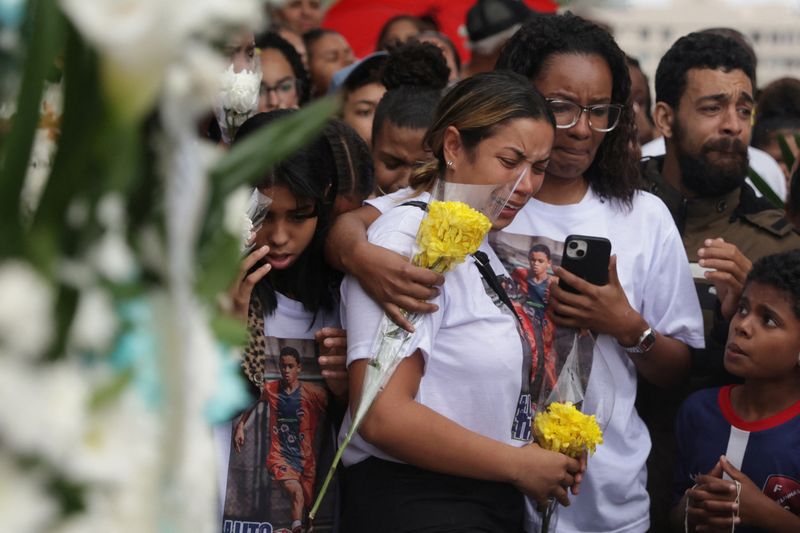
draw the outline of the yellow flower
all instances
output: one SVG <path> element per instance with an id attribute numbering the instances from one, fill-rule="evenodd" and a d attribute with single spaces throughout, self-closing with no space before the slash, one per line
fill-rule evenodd
<path id="1" fill-rule="evenodd" d="M 594 453 L 597 445 L 603 443 L 602 433 L 594 415 L 587 415 L 581 412 L 570 402 L 563 403 L 555 402 L 548 407 L 546 412 L 538 412 L 534 420 L 534 431 L 538 442 L 541 447 L 552 451 L 560 452 L 571 457 L 578 458 L 586 450 Z"/>
<path id="2" fill-rule="evenodd" d="M 417 236 L 417 243 L 421 251 L 414 256 L 414 264 L 440 272 L 445 272 L 464 260 L 467 255 L 475 252 L 491 227 L 491 223 L 487 217 L 464 203 L 452 201 L 432 201 L 429 205 L 427 215 L 420 225 Z"/>

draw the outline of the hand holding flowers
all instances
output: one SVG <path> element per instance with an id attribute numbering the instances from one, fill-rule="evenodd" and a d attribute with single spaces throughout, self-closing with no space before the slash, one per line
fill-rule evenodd
<path id="1" fill-rule="evenodd" d="M 476 252 L 491 227 L 491 223 L 485 215 L 460 202 L 432 201 L 427 208 L 428 213 L 419 226 L 416 239 L 419 250 L 412 259 L 413 264 L 441 273 L 445 273 L 464 261 L 467 255 Z M 350 428 L 336 455 L 309 515 L 309 519 L 313 521 L 331 479 L 345 449 L 359 428 L 376 397 L 389 380 L 400 362 L 405 356 L 413 334 L 394 323 L 384 314 L 371 350 L 374 355 L 367 364 L 359 404 L 353 416 Z M 408 320 L 412 325 L 419 320 L 419 315 L 408 315 Z"/>

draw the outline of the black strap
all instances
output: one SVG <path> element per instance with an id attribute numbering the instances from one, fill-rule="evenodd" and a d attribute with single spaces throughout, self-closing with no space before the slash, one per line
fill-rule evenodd
<path id="1" fill-rule="evenodd" d="M 422 201 L 416 200 L 412 200 L 402 203 L 404 204 L 400 204 L 400 206 L 411 206 L 419 208 L 427 212 L 428 208 L 428 203 Z"/>
<path id="2" fill-rule="evenodd" d="M 485 252 L 479 250 L 472 254 L 475 260 L 475 264 L 479 271 L 482 277 L 493 291 L 497 294 L 501 301 L 512 313 L 519 321 L 519 317 L 506 291 L 498 281 L 496 275 L 491 267 L 490 260 Z M 412 200 L 399 205 L 402 206 L 412 206 L 427 211 L 428 207 L 427 203 L 422 201 Z"/>
<path id="3" fill-rule="evenodd" d="M 481 275 L 488 285 L 497 295 L 505 306 L 512 311 L 515 317 L 519 318 L 506 291 L 498 281 L 497 276 L 492 269 L 489 258 L 485 252 L 479 250 L 472 254 L 476 261 L 475 263 Z"/>

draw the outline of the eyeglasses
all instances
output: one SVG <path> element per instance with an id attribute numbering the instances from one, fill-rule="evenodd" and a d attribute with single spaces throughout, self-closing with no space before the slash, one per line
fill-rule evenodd
<path id="1" fill-rule="evenodd" d="M 617 126 L 623 106 L 619 104 L 597 104 L 586 106 L 582 106 L 571 101 L 555 99 L 546 99 L 548 105 L 553 114 L 556 121 L 556 127 L 560 129 L 567 129 L 576 125 L 580 119 L 582 112 L 587 113 L 589 127 L 593 130 L 599 132 L 608 132 L 612 130 Z"/>
<path id="2" fill-rule="evenodd" d="M 297 84 L 298 80 L 295 78 L 285 78 L 273 86 L 269 86 L 262 82 L 260 86 L 260 96 L 268 96 L 270 92 L 275 92 L 277 96 L 282 97 L 296 94 L 297 90 Z"/>

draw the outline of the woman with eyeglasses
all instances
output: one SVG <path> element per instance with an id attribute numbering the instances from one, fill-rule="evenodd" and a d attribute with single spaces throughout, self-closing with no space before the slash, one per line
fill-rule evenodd
<path id="1" fill-rule="evenodd" d="M 538 17 L 524 24 L 504 48 L 495 67 L 523 74 L 545 96 L 558 124 L 553 149 L 542 187 L 503 234 L 523 234 L 562 243 L 570 233 L 609 238 L 614 256 L 609 263 L 609 284 L 595 286 L 558 267 L 554 274 L 580 291 L 577 295 L 551 285 L 549 307 L 556 326 L 589 329 L 595 337 L 594 358 L 603 358 L 614 385 L 614 410 L 604 434 L 604 443 L 590 460 L 580 496 L 559 513 L 558 530 L 565 532 L 590 531 L 641 532 L 649 530 L 649 499 L 646 487 L 646 462 L 652 441 L 634 406 L 637 392 L 637 376 L 664 389 L 683 382 L 690 366 L 690 347 L 704 346 L 701 314 L 682 241 L 668 211 L 659 198 L 637 189 L 639 178 L 637 154 L 629 148 L 636 143 L 633 111 L 628 104 L 631 84 L 624 55 L 608 32 L 588 21 L 568 13 L 560 16 Z M 539 514 L 529 511 L 527 528 L 534 531 Z M 503 241 L 502 233 L 493 242 Z"/>
<path id="2" fill-rule="evenodd" d="M 267 112 L 279 109 L 287 109 L 298 108 L 307 102 L 309 98 L 309 88 L 308 75 L 303 65 L 302 59 L 294 47 L 277 33 L 268 32 L 259 36 L 256 41 L 256 45 L 260 52 L 262 79 L 259 102 L 259 112 Z"/>
<path id="3" fill-rule="evenodd" d="M 666 207 L 657 197 L 637 189 L 640 179 L 637 155 L 630 150 L 636 135 L 632 108 L 626 106 L 631 86 L 624 54 L 606 30 L 570 13 L 532 18 L 507 43 L 497 63 L 497 70 L 510 70 L 527 78 L 546 99 L 556 121 L 555 139 L 541 189 L 524 205 L 508 227 L 489 236 L 494 250 L 513 247 L 515 242 L 543 241 L 559 251 L 569 234 L 609 238 L 614 256 L 609 263 L 609 284 L 595 286 L 556 266 L 554 274 L 579 290 L 580 294 L 566 293 L 554 282 L 549 287 L 547 312 L 557 326 L 590 330 L 596 341 L 592 356 L 607 363 L 597 367 L 611 374 L 592 378 L 613 383 L 614 409 L 604 433 L 604 443 L 590 459 L 579 495 L 572 499 L 572 505 L 559 511 L 558 532 L 607 531 L 622 533 L 647 531 L 650 523 L 646 463 L 651 444 L 648 431 L 635 409 L 638 376 L 664 389 L 685 380 L 690 362 L 690 347 L 702 347 L 704 341 L 701 314 L 681 238 Z M 356 276 L 363 287 L 397 323 L 410 328 L 401 311 L 432 312 L 437 307 L 427 301 L 436 296 L 441 279 L 369 244 L 363 231 L 377 215 L 375 203 L 338 218 L 326 243 L 326 256 L 333 265 Z M 537 531 L 539 515 L 529 501 L 525 530 Z M 505 264 L 507 271 L 519 265 Z"/>

